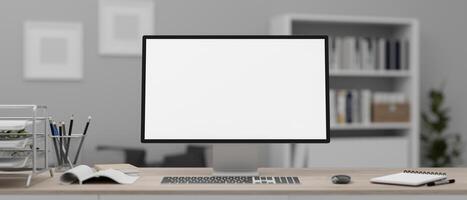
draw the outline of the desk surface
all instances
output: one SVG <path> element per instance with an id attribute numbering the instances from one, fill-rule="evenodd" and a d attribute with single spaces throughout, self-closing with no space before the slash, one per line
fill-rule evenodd
<path id="1" fill-rule="evenodd" d="M 393 173 L 401 172 L 404 169 L 260 169 L 261 175 L 268 176 L 299 176 L 303 184 L 297 185 L 160 185 L 161 176 L 174 175 L 186 176 L 193 175 L 210 175 L 211 169 L 207 168 L 143 168 L 141 171 L 141 176 L 133 185 L 105 184 L 65 185 L 61 185 L 58 180 L 60 174 L 56 174 L 53 178 L 48 177 L 48 172 L 33 178 L 32 186 L 29 188 L 24 188 L 24 179 L 0 179 L 0 194 L 205 194 L 285 194 L 289 195 L 300 194 L 411 194 L 463 194 L 467 195 L 467 168 L 420 169 L 425 170 L 447 172 L 450 178 L 455 178 L 457 183 L 432 187 L 423 186 L 419 187 L 410 187 L 389 185 L 373 184 L 369 183 L 370 178 Z M 344 185 L 336 185 L 331 183 L 330 178 L 334 174 L 346 174 L 352 176 L 352 183 Z"/>

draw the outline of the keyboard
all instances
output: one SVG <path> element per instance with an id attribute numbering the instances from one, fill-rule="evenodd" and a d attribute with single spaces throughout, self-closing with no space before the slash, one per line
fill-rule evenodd
<path id="1" fill-rule="evenodd" d="M 162 178 L 161 184 L 300 184 L 299 178 L 294 176 L 166 176 Z"/>

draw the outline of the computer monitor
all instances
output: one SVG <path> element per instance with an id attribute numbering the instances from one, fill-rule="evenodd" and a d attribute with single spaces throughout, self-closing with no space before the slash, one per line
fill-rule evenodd
<path id="1" fill-rule="evenodd" d="M 329 143 L 328 72 L 328 47 L 327 36 L 176 36 L 160 35 L 158 36 L 143 36 L 142 70 L 141 143 L 214 143 L 214 169 L 220 171 L 236 171 L 243 172 L 255 169 L 256 163 L 250 164 L 249 162 L 255 161 L 255 145 L 239 146 L 225 143 L 243 144 L 258 143 Z"/>

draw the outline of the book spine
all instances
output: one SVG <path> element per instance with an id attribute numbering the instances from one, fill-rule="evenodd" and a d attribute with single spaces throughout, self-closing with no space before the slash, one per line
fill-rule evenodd
<path id="1" fill-rule="evenodd" d="M 329 53 L 330 64 L 329 68 L 332 70 L 362 70 L 366 71 L 377 70 L 408 70 L 409 66 L 409 44 L 407 40 L 403 39 L 371 38 L 373 37 L 356 37 L 352 36 L 336 37 L 330 37 L 330 46 Z"/>
<path id="2" fill-rule="evenodd" d="M 342 38 L 340 37 L 335 37 L 334 39 L 335 47 L 334 56 L 333 54 L 334 60 L 334 69 L 338 70 L 341 69 L 342 69 L 341 57 L 342 53 Z"/>
<path id="3" fill-rule="evenodd" d="M 343 39 L 342 37 L 342 42 L 341 57 L 340 61 L 341 65 L 341 69 L 350 69 L 351 67 L 350 65 L 352 61 L 351 62 L 351 57 L 352 49 L 351 44 L 350 37 L 344 37 Z"/>
<path id="4" fill-rule="evenodd" d="M 337 94 L 337 114 L 338 112 L 337 122 L 340 124 L 344 124 L 346 121 L 346 116 L 345 112 L 346 108 L 345 104 L 346 102 L 346 91 L 344 90 L 339 90 Z"/>
<path id="5" fill-rule="evenodd" d="M 385 48 L 386 42 L 384 38 L 379 38 L 377 42 L 377 66 L 378 70 L 383 70 L 385 69 L 386 61 L 386 51 L 385 53 L 386 47 Z"/>
<path id="6" fill-rule="evenodd" d="M 329 57 L 329 69 L 331 70 L 335 69 L 335 63 L 334 65 L 335 61 L 334 59 L 335 51 L 335 37 L 331 36 L 329 36 L 329 47 L 328 51 Z"/>
<path id="7" fill-rule="evenodd" d="M 360 102 L 359 97 L 360 96 L 358 90 L 353 90 L 351 91 L 352 95 L 352 105 L 351 109 L 352 115 L 352 123 L 357 123 L 361 122 L 361 118 L 359 102 Z"/>
<path id="8" fill-rule="evenodd" d="M 352 37 L 350 38 L 351 40 L 351 69 L 356 70 L 361 69 L 360 51 L 360 47 L 356 37 Z"/>
<path id="9" fill-rule="evenodd" d="M 369 59 L 370 67 L 368 67 L 372 70 L 376 70 L 377 68 L 377 51 L 376 44 L 377 42 L 375 38 L 369 38 Z"/>
<path id="10" fill-rule="evenodd" d="M 336 91 L 332 89 L 330 89 L 329 94 L 329 103 L 330 109 L 329 107 L 330 120 L 330 124 L 332 125 L 336 124 L 337 120 L 336 103 Z"/>
<path id="11" fill-rule="evenodd" d="M 353 58 L 354 62 L 353 65 L 353 69 L 362 69 L 362 66 L 363 64 L 361 52 L 362 52 L 362 45 L 361 47 L 362 38 L 360 38 L 354 37 L 354 41 Z"/>
<path id="12" fill-rule="evenodd" d="M 346 123 L 351 123 L 353 122 L 352 113 L 352 92 L 350 91 L 349 90 L 346 94 L 346 98 L 345 107 L 346 105 L 345 109 Z"/>
<path id="13" fill-rule="evenodd" d="M 399 70 L 401 69 L 401 47 L 400 42 L 401 41 L 398 40 L 394 41 L 394 69 Z"/>
<path id="14" fill-rule="evenodd" d="M 386 70 L 390 70 L 391 68 L 391 43 L 388 39 L 386 42 L 385 40 L 385 68 Z"/>
<path id="15" fill-rule="evenodd" d="M 361 110 L 362 120 L 362 124 L 370 124 L 371 122 L 371 91 L 367 89 L 363 89 L 361 92 Z"/>
<path id="16" fill-rule="evenodd" d="M 360 38 L 359 43 L 360 41 L 360 53 L 361 67 L 362 69 L 367 71 L 372 69 L 371 56 L 371 52 L 370 54 L 371 49 L 370 44 L 370 39 L 366 38 Z"/>
<path id="17" fill-rule="evenodd" d="M 409 70 L 409 42 L 405 39 L 401 41 L 401 60 L 402 64 L 401 68 L 404 70 Z"/>

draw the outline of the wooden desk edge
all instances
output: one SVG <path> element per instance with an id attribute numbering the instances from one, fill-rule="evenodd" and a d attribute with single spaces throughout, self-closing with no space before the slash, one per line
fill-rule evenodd
<path id="1" fill-rule="evenodd" d="M 42 180 L 33 181 L 33 185 L 29 188 L 12 186 L 9 182 L 4 182 L 4 187 L 0 186 L 0 195 L 4 194 L 37 195 L 48 195 L 52 194 L 63 195 L 88 195 L 117 195 L 222 195 L 467 195 L 467 168 L 458 168 L 434 169 L 429 171 L 444 171 L 456 178 L 456 183 L 452 184 L 432 187 L 414 187 L 377 185 L 369 183 L 369 179 L 378 175 L 383 175 L 400 171 L 402 169 L 262 169 L 263 175 L 294 176 L 302 176 L 302 185 L 265 185 L 253 187 L 243 185 L 163 185 L 159 184 L 161 177 L 167 175 L 209 175 L 211 169 L 207 168 L 147 168 L 142 170 L 141 177 L 136 183 L 131 185 L 105 184 L 65 185 L 60 185 L 58 179 L 59 173 L 53 179 L 46 176 L 38 177 Z M 335 174 L 350 174 L 355 182 L 349 185 L 335 185 L 331 184 L 329 178 Z"/>
<path id="2" fill-rule="evenodd" d="M 190 191 L 186 190 L 180 191 L 105 191 L 101 190 L 97 191 L 83 190 L 84 191 L 75 190 L 71 191 L 61 190 L 27 191 L 29 190 L 13 191 L 0 191 L 0 195 L 73 195 L 286 195 L 290 196 L 299 195 L 370 195 L 368 196 L 375 195 L 467 195 L 467 191 L 425 191 L 421 192 L 405 191 L 234 191 L 230 190 L 208 191 Z"/>

